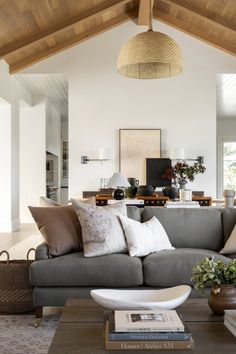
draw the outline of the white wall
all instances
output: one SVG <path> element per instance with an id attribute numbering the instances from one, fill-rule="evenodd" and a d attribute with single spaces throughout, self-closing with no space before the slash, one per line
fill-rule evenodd
<path id="1" fill-rule="evenodd" d="M 0 160 L 1 165 L 0 180 L 0 194 L 1 198 L 0 211 L 0 232 L 8 231 L 10 229 L 11 219 L 11 157 L 11 106 L 10 104 L 2 100 L 0 106 Z M 5 132 L 3 135 L 1 132 Z"/>
<path id="2" fill-rule="evenodd" d="M 31 107 L 21 107 L 20 114 L 20 218 L 22 223 L 32 222 L 33 220 L 28 209 L 28 205 L 35 206 L 39 205 L 39 196 L 45 196 L 46 190 L 46 107 L 45 98 L 36 97 L 34 101 L 34 105 Z"/>
<path id="3" fill-rule="evenodd" d="M 61 154 L 61 117 L 60 113 L 49 100 L 46 100 L 46 150 L 56 155 L 60 158 Z"/>
<path id="4" fill-rule="evenodd" d="M 0 97 L 5 100 L 9 102 L 11 101 L 12 93 L 12 81 L 13 77 L 9 75 L 9 69 L 8 65 L 5 61 L 1 60 L 0 61 L 0 78 L 1 82 L 0 89 Z"/>
<path id="5" fill-rule="evenodd" d="M 8 66 L 2 59 L 0 62 L 0 99 L 1 103 L 0 114 L 0 164 L 1 168 L 0 181 L 1 200 L 0 205 L 0 232 L 11 232 L 18 229 L 20 225 L 19 212 L 19 101 L 22 100 L 26 103 L 31 104 L 31 97 L 21 85 L 17 83 L 14 77 L 10 75 Z"/>
<path id="6" fill-rule="evenodd" d="M 187 35 L 158 22 L 154 22 L 154 28 L 168 34 L 176 40 L 182 50 L 184 59 L 184 72 L 177 77 L 159 80 L 140 80 L 126 79 L 118 75 L 116 71 L 116 62 L 120 48 L 127 40 L 131 36 L 144 29 L 130 22 L 92 39 L 29 68 L 24 72 L 31 73 L 64 73 L 69 80 L 69 187 L 71 196 L 79 195 L 84 190 L 91 190 L 99 188 L 99 177 L 110 177 L 114 171 L 118 170 L 118 128 L 160 128 L 162 136 L 162 157 L 168 156 L 170 149 L 180 146 L 185 148 L 186 156 L 192 158 L 203 154 L 207 170 L 204 175 L 197 176 L 195 181 L 188 186 L 194 190 L 204 190 L 206 195 L 215 196 L 216 190 L 216 73 L 236 72 L 236 59 Z M 86 165 L 80 165 L 80 155 L 97 156 L 100 147 L 110 147 L 114 150 L 115 160 L 102 164 L 92 162 Z"/>

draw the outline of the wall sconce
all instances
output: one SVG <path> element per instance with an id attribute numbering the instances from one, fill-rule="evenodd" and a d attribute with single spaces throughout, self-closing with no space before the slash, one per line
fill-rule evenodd
<path id="1" fill-rule="evenodd" d="M 91 161 L 99 161 L 101 162 L 111 160 L 111 149 L 109 148 L 100 148 L 99 151 L 99 158 L 91 158 L 91 159 L 87 156 L 85 155 L 81 156 L 81 164 L 86 164 Z"/>
<path id="2" fill-rule="evenodd" d="M 204 157 L 203 156 L 199 156 L 195 159 L 185 159 L 188 161 L 194 161 L 199 163 L 200 164 L 204 164 Z"/>
<path id="3" fill-rule="evenodd" d="M 198 164 L 203 164 L 204 162 L 204 158 L 203 156 L 199 156 L 195 159 L 187 158 L 185 158 L 185 153 L 184 148 L 176 148 L 172 150 L 171 149 L 170 155 L 170 159 L 173 160 L 177 160 L 192 161 L 200 163 Z"/>

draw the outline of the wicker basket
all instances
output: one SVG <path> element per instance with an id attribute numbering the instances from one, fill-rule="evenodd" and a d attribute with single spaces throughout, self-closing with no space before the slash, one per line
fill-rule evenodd
<path id="1" fill-rule="evenodd" d="M 7 261 L 0 261 L 0 312 L 7 313 L 19 313 L 29 311 L 34 309 L 33 300 L 33 288 L 29 282 L 29 269 L 30 265 L 35 261 L 33 260 L 29 260 L 29 253 L 34 249 L 30 249 L 27 253 L 27 260 L 9 260 L 9 253 L 5 251 L 0 252 L 0 255 L 5 253 L 7 256 Z"/>

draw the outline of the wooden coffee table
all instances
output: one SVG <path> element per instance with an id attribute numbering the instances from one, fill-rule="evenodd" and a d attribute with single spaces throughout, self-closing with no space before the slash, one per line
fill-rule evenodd
<path id="1" fill-rule="evenodd" d="M 96 304 L 93 300 L 77 299 L 69 299 L 64 308 L 56 331 L 49 349 L 48 354 L 84 354 L 88 353 L 93 354 L 104 354 L 110 352 L 118 353 L 143 354 L 148 352 L 152 353 L 156 352 L 161 353 L 173 353 L 173 350 L 160 350 L 138 351 L 128 350 L 106 351 L 104 348 L 104 322 L 108 315 L 109 311 Z M 176 311 L 182 315 L 188 326 L 192 334 L 195 346 L 194 350 L 177 350 L 178 354 L 186 353 L 213 354 L 236 354 L 236 339 L 227 329 L 223 323 L 223 317 L 212 314 L 207 304 L 207 299 L 189 299 L 181 306 Z"/>

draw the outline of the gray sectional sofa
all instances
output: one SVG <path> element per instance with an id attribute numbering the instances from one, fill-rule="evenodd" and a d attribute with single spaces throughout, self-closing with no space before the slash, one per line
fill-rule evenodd
<path id="1" fill-rule="evenodd" d="M 100 288 L 156 288 L 169 287 L 184 284 L 191 284 L 191 273 L 193 265 L 205 258 L 214 256 L 216 260 L 221 260 L 227 262 L 232 258 L 236 258 L 236 254 L 224 256 L 219 254 L 229 236 L 236 222 L 236 209 L 201 208 L 197 209 L 172 209 L 160 207 L 146 207 L 142 209 L 133 206 L 127 208 L 129 217 L 141 222 L 145 222 L 154 216 L 161 222 L 167 233 L 171 242 L 175 249 L 160 251 L 141 258 L 137 257 L 131 257 L 127 254 L 113 254 L 88 258 L 84 257 L 83 252 L 77 252 L 57 257 L 51 258 L 48 253 L 47 245 L 43 243 L 36 249 L 36 261 L 30 266 L 30 279 L 34 289 L 34 300 L 38 318 L 42 313 L 42 306 L 63 306 L 68 297 L 88 297 L 91 289 Z"/>

